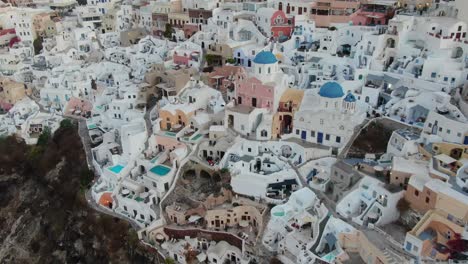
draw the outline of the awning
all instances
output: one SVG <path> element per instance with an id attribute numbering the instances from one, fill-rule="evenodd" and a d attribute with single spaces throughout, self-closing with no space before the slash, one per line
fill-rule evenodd
<path id="1" fill-rule="evenodd" d="M 434 158 L 446 164 L 450 164 L 456 162 L 457 160 L 445 154 L 440 154 L 434 157 Z"/>
<path id="2" fill-rule="evenodd" d="M 387 74 L 384 74 L 384 81 L 388 83 L 394 84 L 398 82 L 400 79 L 393 77 Z"/>
<path id="3" fill-rule="evenodd" d="M 188 220 L 190 224 L 191 223 L 195 222 L 203 217 L 200 217 L 202 216 L 197 215 L 194 215 L 190 216 Z"/>

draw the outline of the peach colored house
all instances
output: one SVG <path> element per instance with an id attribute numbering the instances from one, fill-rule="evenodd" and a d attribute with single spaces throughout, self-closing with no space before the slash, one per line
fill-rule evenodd
<path id="1" fill-rule="evenodd" d="M 406 190 L 404 198 L 408 201 L 411 207 L 417 211 L 424 213 L 430 210 L 435 208 L 436 203 L 438 194 L 437 187 L 438 184 L 444 184 L 439 180 L 433 179 L 426 183 L 424 181 L 423 177 L 418 175 L 414 175 L 410 180 Z"/>
<path id="2" fill-rule="evenodd" d="M 441 261 L 446 261 L 450 255 L 447 245 L 448 241 L 455 239 L 456 234 L 460 234 L 464 231 L 464 227 L 456 222 L 455 219 L 451 219 L 450 214 L 441 210 L 429 210 L 416 226 L 412 230 L 407 233 L 405 240 L 404 249 L 414 255 Z"/>
<path id="3" fill-rule="evenodd" d="M 360 5 L 360 0 L 349 0 L 345 1 L 339 0 L 316 0 L 311 3 L 311 11 L 310 18 L 314 20 L 317 27 L 329 27 L 333 23 L 347 23 L 351 21 L 350 15 L 357 11 Z"/>
<path id="4" fill-rule="evenodd" d="M 193 116 L 196 109 L 192 105 L 188 104 L 169 104 L 159 110 L 159 115 L 161 119 L 160 126 L 162 130 L 177 130 L 177 127 L 183 128 L 188 124 L 191 117 Z"/>
<path id="5" fill-rule="evenodd" d="M 276 113 L 273 118 L 272 131 L 272 138 L 280 138 L 280 136 L 284 134 L 291 133 L 293 126 L 293 120 L 294 114 L 299 108 L 303 98 L 304 94 L 304 90 L 292 89 L 287 89 L 283 94 L 280 99 L 278 109 Z"/>
<path id="6" fill-rule="evenodd" d="M 464 226 L 468 219 L 468 199 L 465 194 L 451 188 L 450 185 L 444 184 L 440 183 L 434 183 L 432 188 L 436 190 L 437 196 L 434 209 L 426 212 L 424 216 L 414 228 L 406 234 L 404 249 L 415 256 L 420 256 L 443 261 L 447 260 L 451 254 L 447 247 L 449 241 L 456 240 L 458 235 L 462 234 L 465 230 Z"/>

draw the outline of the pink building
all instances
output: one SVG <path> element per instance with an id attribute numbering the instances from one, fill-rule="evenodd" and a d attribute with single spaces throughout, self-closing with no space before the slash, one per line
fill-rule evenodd
<path id="1" fill-rule="evenodd" d="M 291 35 L 294 27 L 294 17 L 287 17 L 285 13 L 283 11 L 279 10 L 275 12 L 274 13 L 271 18 L 271 28 L 272 36 L 275 38 L 287 37 L 288 39 Z"/>
<path id="2" fill-rule="evenodd" d="M 382 25 L 387 25 L 389 20 L 394 17 L 394 9 L 391 5 L 379 4 L 363 4 L 358 11 L 351 15 L 351 20 L 353 23 L 353 25 L 363 25 L 367 26 Z"/>
<path id="3" fill-rule="evenodd" d="M 174 51 L 173 60 L 174 64 L 183 65 L 189 65 L 190 63 L 190 61 L 198 61 L 199 52 L 193 51 Z"/>
<path id="4" fill-rule="evenodd" d="M 358 10 L 360 4 L 360 0 L 317 0 L 311 3 L 311 11 L 310 18 L 314 20 L 317 27 L 329 27 L 333 23 L 347 23 L 351 21 L 350 16 Z"/>
<path id="5" fill-rule="evenodd" d="M 0 110 L 2 110 L 6 112 L 10 110 L 13 106 L 13 104 L 7 102 L 2 100 L 0 100 Z"/>
<path id="6" fill-rule="evenodd" d="M 273 104 L 275 97 L 274 93 L 275 89 L 274 85 L 269 85 L 263 84 L 260 80 L 255 77 L 250 77 L 237 82 L 236 90 L 237 94 L 237 104 L 253 107 L 262 108 L 266 108 L 273 111 Z"/>

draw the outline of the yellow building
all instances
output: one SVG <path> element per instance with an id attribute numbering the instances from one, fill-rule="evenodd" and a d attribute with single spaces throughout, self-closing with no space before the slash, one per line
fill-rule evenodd
<path id="1" fill-rule="evenodd" d="M 190 118 L 194 115 L 195 111 L 194 105 L 188 104 L 167 104 L 159 110 L 160 120 L 161 118 L 160 126 L 161 130 L 165 130 L 178 131 L 179 127 L 181 129 L 185 127 L 189 122 Z"/>
<path id="2" fill-rule="evenodd" d="M 280 138 L 280 136 L 284 134 L 291 133 L 293 126 L 293 122 L 294 114 L 299 108 L 301 104 L 304 94 L 304 90 L 292 89 L 287 89 L 282 95 L 280 99 L 277 111 L 273 118 L 272 127 L 272 139 Z"/>

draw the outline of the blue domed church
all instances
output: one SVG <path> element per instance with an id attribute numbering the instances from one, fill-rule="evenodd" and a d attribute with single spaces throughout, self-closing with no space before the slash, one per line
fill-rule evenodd
<path id="1" fill-rule="evenodd" d="M 292 136 L 296 137 L 308 142 L 315 143 L 330 147 L 330 150 L 338 151 L 345 146 L 354 132 L 354 128 L 362 123 L 366 117 L 365 106 L 359 105 L 354 95 L 350 91 L 345 91 L 340 83 L 333 81 L 329 81 L 321 86 L 320 89 L 312 89 L 305 92 L 301 105 L 294 117 L 294 126 Z"/>

